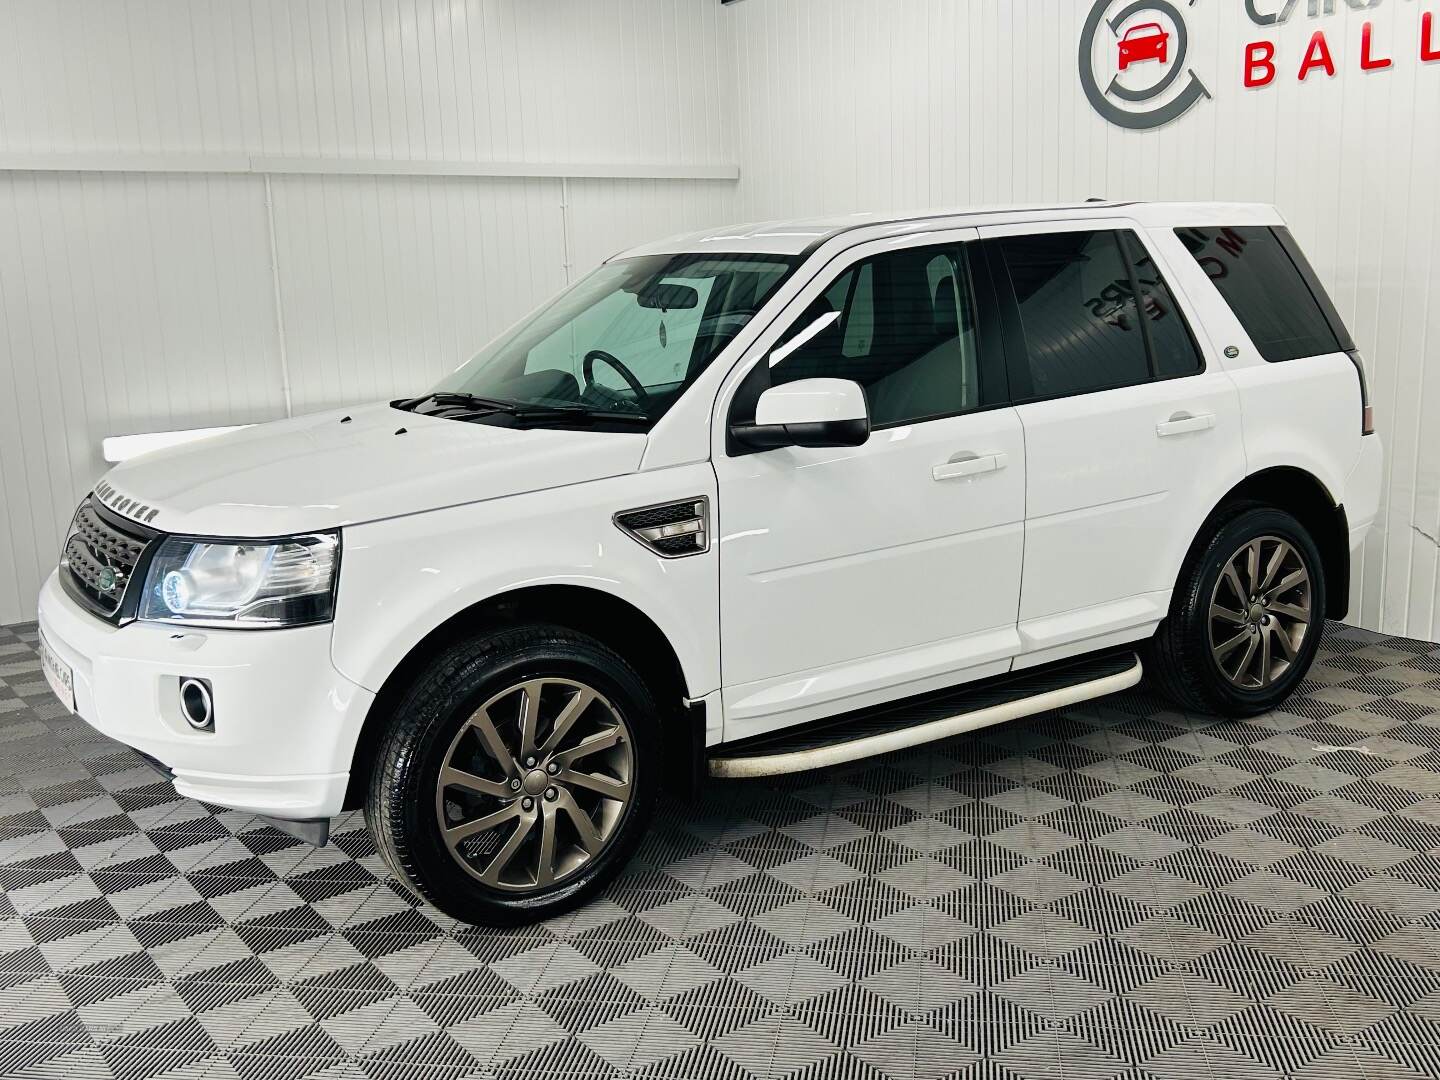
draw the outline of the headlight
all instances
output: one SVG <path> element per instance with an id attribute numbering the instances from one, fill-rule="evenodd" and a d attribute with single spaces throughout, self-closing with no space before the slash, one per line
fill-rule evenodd
<path id="1" fill-rule="evenodd" d="M 150 565 L 138 616 L 145 620 L 196 623 L 220 627 L 267 628 L 325 622 L 333 618 L 334 588 L 339 552 L 339 534 L 330 533 L 298 536 L 276 541 L 216 541 L 176 538 L 165 539 Z"/>

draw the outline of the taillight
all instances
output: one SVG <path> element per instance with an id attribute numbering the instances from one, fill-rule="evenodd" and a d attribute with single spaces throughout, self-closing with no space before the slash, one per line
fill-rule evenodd
<path id="1" fill-rule="evenodd" d="M 1368 386 L 1361 357 L 1357 349 L 1349 349 L 1346 354 L 1355 366 L 1360 387 L 1362 403 L 1362 436 L 1374 434 L 1374 423 L 1373 410 L 1368 393 Z"/>

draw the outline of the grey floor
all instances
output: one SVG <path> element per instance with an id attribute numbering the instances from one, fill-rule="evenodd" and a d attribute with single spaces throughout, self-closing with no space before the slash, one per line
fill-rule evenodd
<path id="1" fill-rule="evenodd" d="M 339 819 L 331 847 L 310 849 L 247 817 L 179 799 L 129 752 L 68 717 L 47 693 L 28 624 L 0 632 L 0 1076 L 143 1078 L 662 1077 L 908 1078 L 913 1077 L 1438 1077 L 1440 1061 L 1440 647 L 1331 625 L 1319 664 L 1287 709 L 1243 724 L 1180 714 L 1138 691 L 858 765 L 771 782 L 716 783 L 696 805 L 667 805 L 638 861 L 606 897 L 564 920 L 511 932 L 464 927 L 417 903 L 386 877 L 358 814 Z"/>

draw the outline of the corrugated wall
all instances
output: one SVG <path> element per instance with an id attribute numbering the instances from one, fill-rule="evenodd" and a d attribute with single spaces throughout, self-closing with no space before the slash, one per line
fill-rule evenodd
<path id="1" fill-rule="evenodd" d="M 731 23 L 711 0 L 565 0 L 443 3 L 264 0 L 0 0 L 0 506 L 0 623 L 29 618 L 75 502 L 103 469 L 99 441 L 108 434 L 266 420 L 286 414 L 286 379 L 294 413 L 423 389 L 564 283 L 621 247 L 664 233 L 733 220 L 734 180 L 707 178 L 734 172 Z M 571 172 L 633 172 L 637 178 L 562 178 Z M 516 176 L 454 175 L 510 169 Z"/>
<path id="2" fill-rule="evenodd" d="M 1356 616 L 1364 625 L 1440 639 L 1440 378 L 1426 378 L 1438 355 L 1435 178 L 1440 167 L 1440 64 L 1418 62 L 1419 17 L 1440 0 L 1392 0 L 1311 20 L 1302 0 L 1289 24 L 1262 32 L 1237 0 L 1202 0 L 1184 7 L 1194 65 L 1215 95 L 1171 126 L 1145 133 L 1110 127 L 1087 106 L 1075 75 L 1079 35 L 1090 0 L 743 0 L 564 0 L 436 3 L 327 0 L 0 0 L 0 168 L 0 209 L 0 503 L 0 622 L 28 617 L 72 504 L 100 470 L 99 439 L 129 431 L 267 419 L 283 414 L 286 370 L 295 411 L 394 394 L 434 379 L 564 281 L 629 242 L 724 221 L 852 209 L 1110 197 L 1273 200 L 1287 213 L 1367 354 L 1388 455 L 1386 505 L 1358 574 Z M 1281 77 L 1263 91 L 1241 88 L 1242 43 L 1265 35 L 1281 42 Z M 1294 79 L 1307 39 L 1323 27 L 1336 48 L 1337 76 Z M 476 163 L 528 165 L 545 176 L 353 175 L 371 169 L 458 171 Z M 559 163 L 629 163 L 672 178 L 560 178 Z M 1392 69 L 1358 70 L 1359 26 L 1368 17 Z M 673 177 L 716 175 L 739 163 L 741 182 Z"/>
<path id="3" fill-rule="evenodd" d="M 1257 200 L 1280 206 L 1329 288 L 1367 358 L 1379 423 L 1388 447 L 1385 504 L 1357 574 L 1352 618 L 1368 627 L 1440 640 L 1440 584 L 1437 580 L 1440 528 L 1440 261 L 1437 257 L 1436 192 L 1440 166 L 1440 62 L 1420 62 L 1421 14 L 1440 11 L 1436 0 L 1366 0 L 1300 0 L 1286 24 L 1264 28 L 1251 23 L 1240 0 L 1203 0 L 1181 7 L 1190 32 L 1189 65 L 1214 95 L 1168 126 L 1142 133 L 1111 126 L 1090 109 L 1077 76 L 1080 32 L 1092 0 L 747 0 L 734 6 L 742 218 L 761 218 L 848 210 L 1110 198 Z M 1264 37 L 1277 42 L 1278 77 L 1270 87 L 1246 90 L 1241 79 L 1244 44 Z M 1336 75 L 1315 71 L 1301 84 L 1297 72 L 1313 32 L 1324 29 L 1335 57 Z M 1361 27 L 1373 22 L 1372 58 L 1390 58 L 1390 68 L 1360 70 Z M 1261 13 L 1281 12 L 1283 0 L 1256 0 Z"/>

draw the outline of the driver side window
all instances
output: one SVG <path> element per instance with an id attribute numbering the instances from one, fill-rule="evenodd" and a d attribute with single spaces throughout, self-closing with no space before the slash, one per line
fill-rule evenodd
<path id="1" fill-rule="evenodd" d="M 873 428 L 892 426 L 967 412 L 979 405 L 978 353 L 973 301 L 963 249 L 960 245 L 899 250 L 867 259 L 846 270 L 805 312 L 771 355 L 771 386 L 816 376 L 852 379 L 865 389 Z"/>

